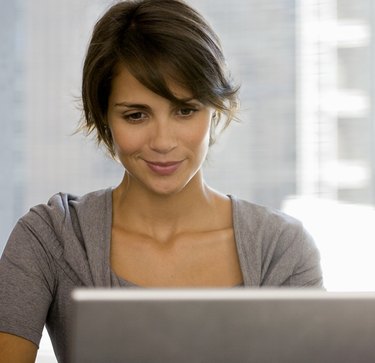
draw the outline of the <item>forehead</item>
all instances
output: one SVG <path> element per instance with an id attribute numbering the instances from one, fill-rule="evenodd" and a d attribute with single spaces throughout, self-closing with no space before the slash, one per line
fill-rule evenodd
<path id="1" fill-rule="evenodd" d="M 127 66 L 121 63 L 116 65 L 113 76 L 111 86 L 111 97 L 133 97 L 152 93 L 165 98 L 170 98 L 159 93 L 158 90 L 163 88 L 162 82 L 165 82 L 165 85 L 168 91 L 174 99 L 170 101 L 178 101 L 176 100 L 185 101 L 194 98 L 192 93 L 188 88 L 183 86 L 169 77 L 165 77 L 165 79 L 159 82 L 155 80 L 150 80 L 151 86 L 154 86 L 155 90 L 149 88 L 134 76 Z"/>

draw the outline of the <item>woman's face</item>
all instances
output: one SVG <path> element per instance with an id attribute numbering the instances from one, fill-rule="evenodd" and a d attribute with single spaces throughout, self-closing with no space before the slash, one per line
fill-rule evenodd
<path id="1" fill-rule="evenodd" d="M 178 99 L 184 100 L 184 106 L 177 106 L 170 101 L 154 93 L 134 78 L 125 66 L 121 66 L 112 82 L 112 88 L 108 103 L 108 122 L 112 134 L 115 150 L 119 159 L 127 171 L 130 183 L 134 183 L 139 187 L 144 188 L 155 193 L 167 195 L 179 192 L 194 178 L 200 174 L 200 170 L 208 151 L 211 120 L 214 112 L 213 108 L 204 105 L 192 97 L 189 91 L 174 84 L 169 84 L 170 89 Z"/>

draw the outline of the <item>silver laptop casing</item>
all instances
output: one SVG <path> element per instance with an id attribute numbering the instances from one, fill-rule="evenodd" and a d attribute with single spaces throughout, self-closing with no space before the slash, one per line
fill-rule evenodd
<path id="1" fill-rule="evenodd" d="M 234 289 L 193 289 L 189 290 L 157 289 L 81 289 L 73 292 L 74 316 L 70 355 L 72 363 L 131 363 L 135 362 L 156 363 L 240 363 L 250 362 L 263 363 L 356 362 L 375 362 L 375 293 L 335 293 L 305 289 L 296 290 L 282 289 L 275 290 L 238 288 Z"/>

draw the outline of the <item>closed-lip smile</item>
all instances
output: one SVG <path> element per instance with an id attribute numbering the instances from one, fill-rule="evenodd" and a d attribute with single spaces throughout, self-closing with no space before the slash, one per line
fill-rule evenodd
<path id="1" fill-rule="evenodd" d="M 183 161 L 184 160 L 176 161 L 166 161 L 168 162 L 151 161 L 145 160 L 146 163 L 151 170 L 155 173 L 159 175 L 165 176 L 173 174 L 179 167 Z"/>

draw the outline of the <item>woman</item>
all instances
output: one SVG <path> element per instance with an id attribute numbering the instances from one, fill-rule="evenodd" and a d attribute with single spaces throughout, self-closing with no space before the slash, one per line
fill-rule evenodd
<path id="1" fill-rule="evenodd" d="M 59 362 L 66 361 L 67 326 L 71 317 L 70 293 L 76 286 L 200 287 L 275 286 L 323 286 L 317 248 L 299 222 L 281 213 L 217 192 L 206 185 L 202 173 L 202 165 L 219 129 L 224 129 L 233 119 L 237 104 L 237 88 L 232 85 L 225 70 L 225 63 L 217 36 L 201 16 L 181 0 L 137 0 L 121 2 L 111 8 L 96 24 L 86 57 L 83 72 L 82 95 L 84 110 L 84 127 L 90 132 L 95 132 L 99 143 L 104 143 L 110 154 L 124 165 L 124 177 L 118 187 L 95 192 L 79 197 L 61 193 L 52 197 L 47 205 L 36 206 L 17 223 L 10 237 L 0 263 L 0 342 L 1 362 L 33 362 L 45 322 Z"/>

